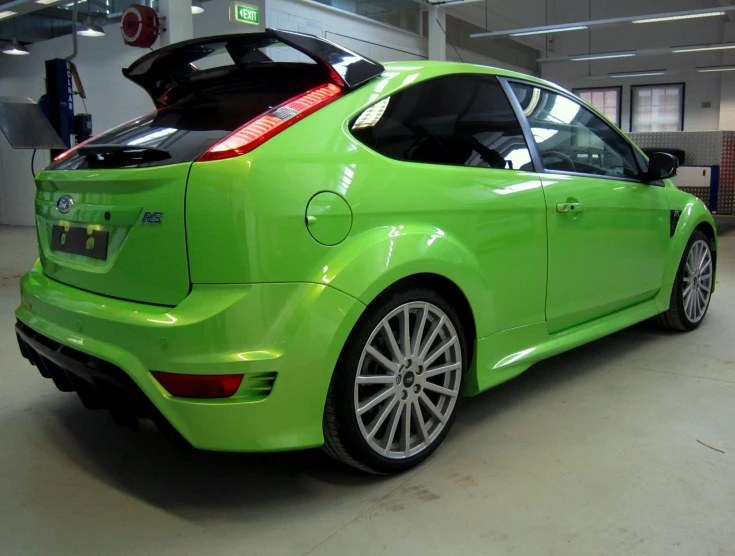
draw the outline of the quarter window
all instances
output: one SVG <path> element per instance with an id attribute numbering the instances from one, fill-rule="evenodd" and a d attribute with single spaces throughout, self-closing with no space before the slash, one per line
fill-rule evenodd
<path id="1" fill-rule="evenodd" d="M 351 130 L 355 137 L 370 148 L 392 159 L 420 163 L 516 170 L 533 170 L 530 153 L 520 125 L 502 88 L 495 77 L 476 74 L 463 74 L 440 77 L 419 83 L 384 99 L 366 110 L 352 123 Z"/>
<path id="2" fill-rule="evenodd" d="M 631 145 L 604 120 L 577 102 L 565 96 L 543 89 L 524 84 L 512 83 L 512 87 L 528 120 L 545 169 L 560 171 L 625 178 L 637 179 L 641 176 Z"/>

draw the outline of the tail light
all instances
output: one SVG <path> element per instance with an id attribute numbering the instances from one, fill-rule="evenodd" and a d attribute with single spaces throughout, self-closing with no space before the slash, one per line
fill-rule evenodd
<path id="1" fill-rule="evenodd" d="M 332 102 L 342 95 L 342 89 L 335 84 L 325 84 L 289 100 L 246 124 L 216 144 L 197 160 L 201 162 L 219 160 L 242 155 L 248 153 L 297 122 L 314 112 Z"/>
<path id="2" fill-rule="evenodd" d="M 227 398 L 235 394 L 243 379 L 244 374 L 218 375 L 194 375 L 152 371 L 153 375 L 164 388 L 173 396 L 187 398 Z"/>

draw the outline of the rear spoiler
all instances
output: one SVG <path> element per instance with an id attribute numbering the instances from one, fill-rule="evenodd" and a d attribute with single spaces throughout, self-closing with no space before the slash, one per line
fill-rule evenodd
<path id="1" fill-rule="evenodd" d="M 302 53 L 327 70 L 336 84 L 347 90 L 351 90 L 382 74 L 386 70 L 382 65 L 327 40 L 312 35 L 280 30 L 267 29 L 260 33 L 244 33 L 195 39 L 176 43 L 144 55 L 122 71 L 123 75 L 146 90 L 158 108 L 163 104 L 163 98 L 168 90 L 185 83 L 201 72 L 193 63 L 223 49 L 231 56 L 235 68 L 244 68 L 249 65 L 274 62 L 258 50 L 269 46 L 286 45 Z"/>

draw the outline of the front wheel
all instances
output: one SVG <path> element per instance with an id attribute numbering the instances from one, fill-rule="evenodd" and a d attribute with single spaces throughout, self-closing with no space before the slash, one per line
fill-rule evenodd
<path id="1" fill-rule="evenodd" d="M 703 321 L 709 308 L 714 282 L 714 260 L 709 239 L 702 231 L 695 230 L 689 241 L 680 265 L 673 288 L 669 311 L 657 316 L 657 322 L 667 328 L 680 331 L 690 331 L 696 329 Z"/>
<path id="2" fill-rule="evenodd" d="M 407 287 L 384 295 L 371 305 L 356 326 L 345 347 L 330 386 L 324 419 L 325 451 L 334 458 L 360 469 L 375 473 L 395 473 L 412 468 L 427 458 L 443 440 L 452 425 L 462 398 L 468 351 L 462 322 L 449 302 L 432 290 L 416 287 Z"/>

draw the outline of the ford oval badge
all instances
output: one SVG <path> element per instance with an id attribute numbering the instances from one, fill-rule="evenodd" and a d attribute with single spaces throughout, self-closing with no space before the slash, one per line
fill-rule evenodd
<path id="1" fill-rule="evenodd" d="M 65 195 L 58 199 L 57 204 L 57 208 L 60 213 L 65 214 L 69 212 L 74 204 L 73 199 L 69 196 Z"/>

